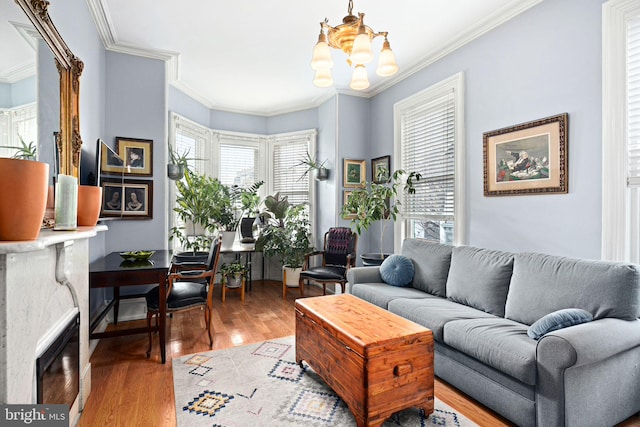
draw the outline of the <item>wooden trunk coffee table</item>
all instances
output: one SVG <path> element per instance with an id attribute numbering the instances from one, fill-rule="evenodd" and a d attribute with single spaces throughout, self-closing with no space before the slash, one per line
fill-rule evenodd
<path id="1" fill-rule="evenodd" d="M 392 414 L 408 407 L 420 407 L 428 415 L 434 411 L 433 337 L 430 330 L 349 294 L 298 299 L 295 303 L 296 317 L 296 362 L 302 366 L 302 361 L 308 363 L 318 374 L 345 402 L 355 417 L 358 426 L 380 426 Z"/>

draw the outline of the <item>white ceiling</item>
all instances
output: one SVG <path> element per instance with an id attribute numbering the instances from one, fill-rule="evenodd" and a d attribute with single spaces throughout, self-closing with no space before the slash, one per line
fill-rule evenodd
<path id="1" fill-rule="evenodd" d="M 353 13 L 365 12 L 365 23 L 375 31 L 386 31 L 401 71 L 392 77 L 381 78 L 376 75 L 374 62 L 368 66 L 371 87 L 362 93 L 349 90 L 351 70 L 346 63 L 346 54 L 333 49 L 335 88 L 316 88 L 312 82 L 314 74 L 310 67 L 311 54 L 320 29 L 319 23 L 327 17 L 331 26 L 339 25 L 347 12 L 348 0 L 330 0 L 307 2 L 296 0 L 231 0 L 86 0 L 107 49 L 168 60 L 169 79 L 172 84 L 210 108 L 268 116 L 318 105 L 337 92 L 363 96 L 372 96 L 450 51 L 543 0 L 398 0 L 394 2 L 377 0 L 354 0 Z M 378 37 L 373 43 L 376 58 L 383 42 Z"/>

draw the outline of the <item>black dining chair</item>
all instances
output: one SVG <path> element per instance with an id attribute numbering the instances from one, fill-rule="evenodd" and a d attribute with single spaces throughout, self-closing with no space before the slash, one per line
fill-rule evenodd
<path id="1" fill-rule="evenodd" d="M 340 284 L 343 292 L 346 281 L 346 272 L 350 267 L 354 267 L 356 261 L 357 239 L 358 235 L 348 227 L 332 227 L 324 234 L 324 250 L 312 252 L 306 255 L 303 267 L 300 274 L 299 285 L 303 295 L 303 284 L 304 280 L 316 282 L 322 284 L 323 288 L 323 295 L 326 295 L 326 284 L 331 283 Z M 321 257 L 321 262 L 316 266 L 310 266 L 311 257 Z"/>
<path id="2" fill-rule="evenodd" d="M 209 346 L 212 347 L 213 342 L 211 326 L 212 312 L 212 297 L 215 279 L 220 253 L 221 243 L 219 239 L 213 239 L 205 265 L 201 264 L 197 269 L 183 269 L 190 266 L 179 260 L 173 261 L 167 279 L 167 303 L 166 312 L 170 313 L 200 307 L 204 308 L 205 323 L 209 338 Z M 146 294 L 147 314 L 147 327 L 149 331 L 149 342 L 146 356 L 150 357 L 152 345 L 151 322 L 153 317 L 158 318 L 160 310 L 159 301 L 159 288 L 157 285 Z"/>

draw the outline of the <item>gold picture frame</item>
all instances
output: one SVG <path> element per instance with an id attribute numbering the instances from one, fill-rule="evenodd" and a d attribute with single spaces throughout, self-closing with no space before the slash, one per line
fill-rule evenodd
<path id="1" fill-rule="evenodd" d="M 568 191 L 568 113 L 561 114 L 489 132 L 483 133 L 484 187 L 484 196 L 493 196 L 560 193 L 565 195 Z"/>
<path id="2" fill-rule="evenodd" d="M 352 195 L 353 191 L 351 190 L 344 190 L 343 193 L 343 206 L 345 206 L 348 202 L 350 196 Z M 346 214 L 341 218 L 350 220 L 356 217 L 355 213 L 351 214 Z"/>
<path id="3" fill-rule="evenodd" d="M 363 187 L 365 185 L 366 173 L 366 161 L 364 160 L 344 159 L 343 178 L 344 183 L 343 186 L 347 188 Z"/>
<path id="4" fill-rule="evenodd" d="M 153 176 L 153 141 L 149 140 L 132 138 L 116 137 L 116 150 L 124 162 L 123 169 L 124 175 L 135 176 Z"/>

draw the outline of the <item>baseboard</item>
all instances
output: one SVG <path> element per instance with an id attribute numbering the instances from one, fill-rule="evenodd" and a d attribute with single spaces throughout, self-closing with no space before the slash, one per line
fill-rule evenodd
<path id="1" fill-rule="evenodd" d="M 146 319 L 146 301 L 144 297 L 139 298 L 121 299 L 119 305 L 118 322 Z M 105 318 L 108 319 L 109 324 L 114 322 L 114 314 L 112 309 Z"/>
<path id="2" fill-rule="evenodd" d="M 98 325 L 94 331 L 94 332 L 98 333 L 103 332 L 107 329 L 109 321 L 105 318 L 103 318 Z M 89 343 L 89 358 L 91 357 L 97 346 L 99 342 L 99 339 L 92 339 Z"/>

